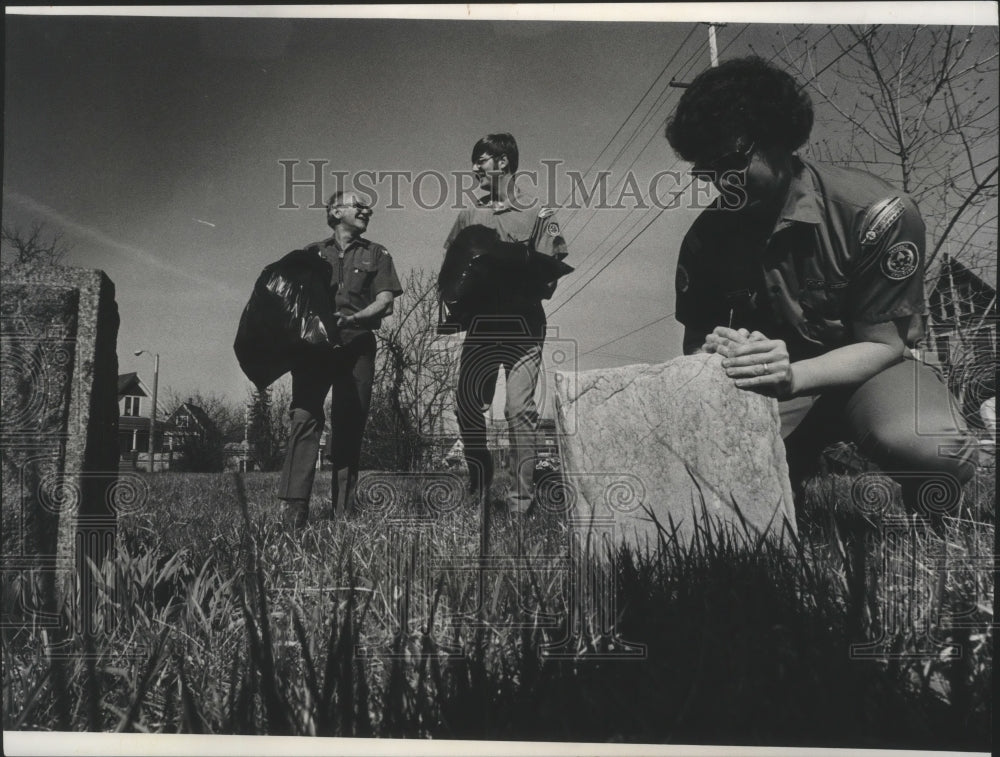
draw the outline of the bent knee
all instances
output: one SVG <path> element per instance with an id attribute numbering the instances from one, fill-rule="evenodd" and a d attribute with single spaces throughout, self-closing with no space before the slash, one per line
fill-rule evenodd
<path id="1" fill-rule="evenodd" d="M 955 477 L 962 485 L 974 476 L 976 468 L 976 457 L 978 446 L 974 438 L 957 430 L 947 434 L 921 434 L 905 423 L 888 422 L 872 432 L 867 444 L 869 454 L 878 461 L 900 470 L 945 473 Z"/>

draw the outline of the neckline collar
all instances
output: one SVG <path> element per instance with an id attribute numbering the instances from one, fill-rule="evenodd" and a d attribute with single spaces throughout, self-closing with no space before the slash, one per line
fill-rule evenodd
<path id="1" fill-rule="evenodd" d="M 348 246 L 342 248 L 338 242 L 335 234 L 328 238 L 325 246 L 332 246 L 339 251 L 345 253 L 354 247 L 365 243 L 365 240 L 360 236 L 355 237 L 346 245 Z"/>
<path id="2" fill-rule="evenodd" d="M 508 211 L 523 211 L 526 207 L 525 202 L 526 198 L 523 192 L 515 187 L 512 191 L 513 203 L 510 196 L 504 200 L 491 200 L 489 195 L 481 196 L 478 200 L 478 206 L 482 208 L 490 208 L 495 214 Z"/>
<path id="3" fill-rule="evenodd" d="M 805 163 L 800 158 L 794 157 L 794 172 L 790 180 L 784 205 L 778 219 L 779 226 L 782 222 L 797 222 L 817 225 L 822 222 L 822 215 L 819 194 L 812 174 Z"/>

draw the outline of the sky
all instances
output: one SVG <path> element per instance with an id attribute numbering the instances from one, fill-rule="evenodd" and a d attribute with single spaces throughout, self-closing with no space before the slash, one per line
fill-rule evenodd
<path id="1" fill-rule="evenodd" d="M 665 86 L 668 79 L 687 81 L 710 64 L 708 26 L 692 22 L 622 22 L 272 18 L 145 18 L 7 15 L 5 49 L 3 223 L 43 221 L 73 246 L 65 264 L 104 270 L 114 283 L 121 320 L 118 342 L 119 372 L 137 371 L 149 381 L 152 360 L 131 354 L 142 348 L 160 354 L 160 386 L 181 396 L 197 392 L 243 398 L 248 387 L 231 350 L 240 314 L 260 269 L 288 251 L 330 234 L 311 185 L 287 190 L 289 165 L 298 182 L 314 177 L 313 160 L 321 167 L 322 200 L 336 188 L 332 171 L 427 174 L 418 194 L 404 177 L 393 208 L 389 181 L 365 181 L 379 193 L 367 237 L 388 246 L 402 278 L 415 268 L 437 273 L 444 239 L 458 211 L 455 172 L 468 172 L 471 147 L 485 132 L 510 131 L 520 143 L 521 170 L 538 172 L 538 196 L 564 201 L 571 185 L 566 172 L 613 166 L 609 189 L 630 169 L 642 189 L 659 170 L 685 171 L 662 135 L 664 123 L 682 90 Z M 681 240 L 697 213 L 695 197 L 689 192 L 669 211 L 633 211 L 635 196 L 623 198 L 623 208 L 561 210 L 559 215 L 577 272 L 564 279 L 548 307 L 551 337 L 576 356 L 562 366 L 588 369 L 667 360 L 680 354 L 681 330 L 672 315 L 674 267 Z M 791 27 L 734 20 L 716 30 L 720 57 L 773 53 Z M 995 24 L 995 12 L 956 18 Z M 610 257 L 650 221 L 648 228 L 611 262 Z M 442 204 L 436 173 L 451 183 Z M 661 182 L 662 200 L 679 185 Z M 660 101 L 644 96 L 653 84 Z M 555 183 L 546 173 L 555 160 Z"/>

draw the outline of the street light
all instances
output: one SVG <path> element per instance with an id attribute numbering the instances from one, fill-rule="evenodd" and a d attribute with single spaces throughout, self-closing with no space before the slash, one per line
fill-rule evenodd
<path id="1" fill-rule="evenodd" d="M 154 356 L 154 366 L 153 389 L 152 405 L 149 428 L 149 443 L 148 447 L 149 455 L 149 469 L 150 473 L 154 472 L 155 427 L 156 421 L 159 360 L 159 353 L 151 353 L 149 350 L 138 350 L 133 352 L 136 357 L 146 354 Z"/>

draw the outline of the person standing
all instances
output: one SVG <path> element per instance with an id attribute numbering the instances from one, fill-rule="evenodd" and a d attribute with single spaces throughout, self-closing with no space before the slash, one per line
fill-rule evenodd
<path id="1" fill-rule="evenodd" d="M 555 292 L 555 282 L 539 283 L 527 279 L 498 293 L 496 312 L 481 313 L 470 320 L 462 347 L 456 396 L 458 423 L 470 476 L 470 491 L 478 497 L 487 496 L 495 468 L 487 443 L 487 431 L 484 413 L 493 402 L 499 370 L 505 371 L 506 385 L 505 416 L 508 424 L 515 467 L 515 484 L 505 501 L 510 512 L 524 514 L 531 509 L 538 413 L 534 397 L 541 369 L 546 320 L 542 302 Z M 526 242 L 538 252 L 562 259 L 569 253 L 554 212 L 515 187 L 515 179 L 519 158 L 518 146 L 513 136 L 505 132 L 486 135 L 475 143 L 471 158 L 473 171 L 483 195 L 474 208 L 462 209 L 444 244 L 446 250 L 462 230 L 477 224 L 496 231 L 501 242 Z"/>
<path id="2" fill-rule="evenodd" d="M 321 435 L 325 423 L 324 400 L 331 390 L 331 429 L 328 455 L 333 465 L 331 509 L 334 518 L 353 513 L 361 447 L 371 399 L 376 353 L 375 332 L 384 317 L 392 312 L 393 300 L 403 292 L 388 249 L 361 236 L 367 229 L 374 210 L 355 192 L 338 192 L 331 196 L 326 206 L 327 222 L 334 234 L 305 248 L 306 254 L 320 257 L 327 265 L 329 295 L 332 301 L 342 346 L 335 350 L 303 350 L 292 367 L 291 427 L 277 497 L 286 503 L 286 518 L 297 528 L 306 524 Z"/>
<path id="3" fill-rule="evenodd" d="M 795 153 L 808 139 L 814 119 L 809 96 L 792 76 L 758 57 L 730 60 L 699 75 L 684 92 L 665 133 L 679 157 L 692 162 L 695 178 L 712 182 L 720 192 L 719 200 L 697 218 L 682 242 L 676 274 L 677 319 L 684 325 L 683 352 L 716 352 L 737 387 L 777 397 L 793 482 L 814 463 L 822 447 L 838 438 L 855 440 L 861 451 L 900 481 L 907 506 L 917 510 L 927 503 L 920 490 L 927 482 L 947 478 L 961 486 L 975 474 L 974 443 L 963 427 L 946 387 L 931 367 L 912 359 L 910 351 L 924 334 L 925 226 L 917 207 L 909 196 L 870 173 L 803 160 Z"/>

